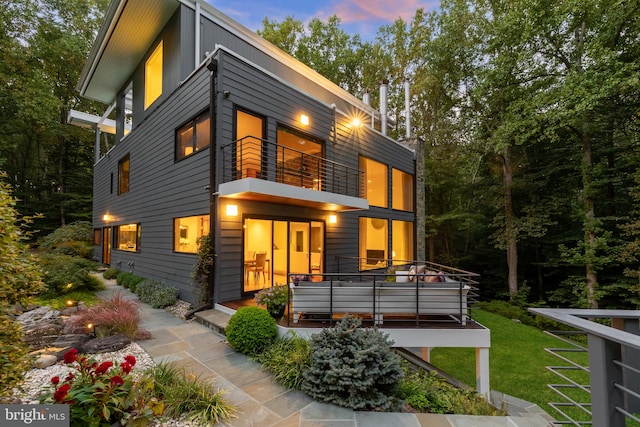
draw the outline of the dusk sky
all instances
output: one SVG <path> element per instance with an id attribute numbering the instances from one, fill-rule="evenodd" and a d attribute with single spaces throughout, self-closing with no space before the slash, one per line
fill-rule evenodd
<path id="1" fill-rule="evenodd" d="M 274 0 L 270 1 L 260 0 L 246 0 L 241 2 L 228 0 L 206 0 L 212 5 L 243 25 L 254 31 L 262 27 L 262 21 L 266 16 L 270 20 L 280 22 L 288 16 L 292 16 L 306 24 L 311 19 L 316 17 L 324 21 L 329 17 L 335 14 L 341 19 L 343 29 L 350 34 L 359 34 L 365 40 L 372 40 L 380 26 L 391 23 L 400 17 L 407 21 L 411 20 L 417 9 L 422 8 L 428 11 L 435 10 L 439 5 L 439 0 Z"/>

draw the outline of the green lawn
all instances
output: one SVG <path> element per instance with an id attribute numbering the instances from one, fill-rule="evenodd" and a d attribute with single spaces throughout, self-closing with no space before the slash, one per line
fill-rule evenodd
<path id="1" fill-rule="evenodd" d="M 545 348 L 569 347 L 557 339 L 547 335 L 537 328 L 521 324 L 501 316 L 480 310 L 473 310 L 472 317 L 491 330 L 490 369 L 490 383 L 491 389 L 537 404 L 554 418 L 562 419 L 547 403 L 563 401 L 555 392 L 548 388 L 547 384 L 557 384 L 566 382 L 549 371 L 546 366 L 566 365 L 566 363 L 546 352 Z M 436 348 L 431 353 L 431 362 L 438 367 L 470 386 L 475 386 L 475 348 Z M 586 365 L 587 354 L 571 354 L 571 360 L 581 360 L 582 366 Z M 580 374 L 582 384 L 588 384 L 588 376 L 582 373 L 574 372 L 568 375 L 573 378 Z M 583 402 L 589 397 L 571 392 L 571 396 Z"/>

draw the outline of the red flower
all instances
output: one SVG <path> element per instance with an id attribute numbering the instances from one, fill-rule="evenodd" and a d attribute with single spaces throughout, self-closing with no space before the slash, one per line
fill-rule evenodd
<path id="1" fill-rule="evenodd" d="M 132 367 L 136 365 L 136 359 L 133 355 L 129 355 L 125 357 L 125 361 L 131 365 Z"/>
<path id="2" fill-rule="evenodd" d="M 123 362 L 120 366 L 122 370 L 125 374 L 129 374 L 130 373 L 132 369 L 132 365 L 131 364 L 127 362 Z"/>
<path id="3" fill-rule="evenodd" d="M 65 379 L 66 382 L 68 382 L 72 380 L 73 380 L 74 376 L 75 375 L 71 372 L 70 372 Z"/>
<path id="4" fill-rule="evenodd" d="M 61 387 L 54 392 L 54 400 L 59 403 L 62 403 L 67 394 L 71 387 L 69 384 L 63 384 Z"/>
<path id="5" fill-rule="evenodd" d="M 105 361 L 100 364 L 96 370 L 96 374 L 99 375 L 101 375 L 105 373 L 109 368 L 113 366 L 113 362 L 109 361 Z"/>
<path id="6" fill-rule="evenodd" d="M 112 377 L 111 376 L 110 383 L 111 381 L 111 386 L 113 387 L 117 385 L 122 385 L 123 383 L 123 378 L 117 375 Z"/>
<path id="7" fill-rule="evenodd" d="M 51 381 L 54 385 L 58 385 L 60 381 L 60 380 L 59 376 L 54 376 L 51 380 Z"/>
<path id="8" fill-rule="evenodd" d="M 63 357 L 64 363 L 69 364 L 75 362 L 77 358 L 78 353 L 78 349 L 73 348 L 64 353 Z"/>

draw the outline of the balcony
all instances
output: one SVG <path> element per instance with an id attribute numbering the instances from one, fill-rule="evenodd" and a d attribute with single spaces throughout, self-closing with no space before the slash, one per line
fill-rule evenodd
<path id="1" fill-rule="evenodd" d="M 360 196 L 363 194 L 364 176 L 362 171 L 324 158 L 314 154 L 284 146 L 262 139 L 248 136 L 234 141 L 222 147 L 222 180 L 219 186 L 219 195 L 223 197 L 311 207 L 323 210 L 338 211 L 368 209 L 368 201 Z"/>

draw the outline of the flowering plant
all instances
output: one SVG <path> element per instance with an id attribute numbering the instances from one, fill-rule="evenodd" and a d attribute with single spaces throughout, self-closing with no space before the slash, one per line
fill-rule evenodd
<path id="1" fill-rule="evenodd" d="M 63 355 L 63 362 L 75 368 L 62 380 L 58 375 L 51 378 L 52 390 L 41 399 L 41 403 L 61 403 L 70 405 L 71 425 L 96 426 L 109 425 L 116 420 L 124 424 L 146 425 L 149 419 L 162 413 L 165 405 L 150 395 L 154 387 L 153 378 L 143 375 L 133 376 L 132 371 L 137 361 L 133 355 L 127 355 L 121 363 L 106 361 L 100 363 L 79 354 L 76 349 L 71 349 Z"/>
<path id="2" fill-rule="evenodd" d="M 280 310 L 287 305 L 288 301 L 288 289 L 286 285 L 277 285 L 272 287 L 263 289 L 256 294 L 255 297 L 256 303 L 259 305 L 266 305 L 269 311 L 276 310 Z"/>

